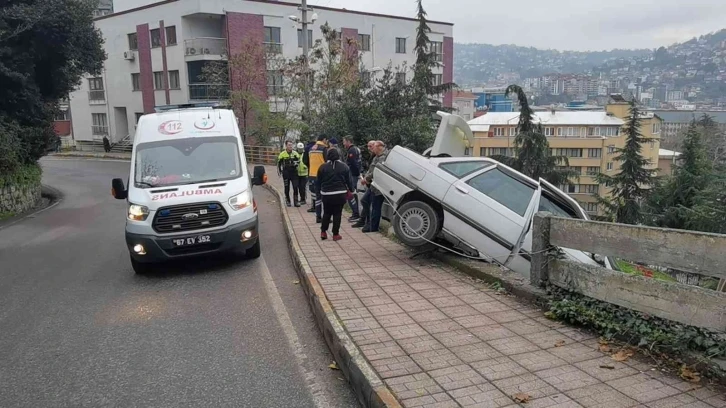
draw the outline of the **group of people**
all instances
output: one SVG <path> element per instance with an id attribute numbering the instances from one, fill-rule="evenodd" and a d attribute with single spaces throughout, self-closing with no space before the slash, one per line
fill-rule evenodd
<path id="1" fill-rule="evenodd" d="M 360 150 L 354 143 L 353 137 L 347 136 L 343 138 L 343 147 L 339 147 L 337 139 L 321 135 L 315 141 L 307 144 L 299 143 L 294 150 L 292 141 L 287 141 L 284 149 L 278 157 L 278 170 L 284 181 L 286 205 L 298 207 L 307 204 L 305 188 L 307 184 L 311 193 L 311 207 L 307 212 L 316 214 L 316 222 L 321 224 L 321 240 L 328 239 L 328 230 L 332 221 L 333 241 L 341 240 L 340 229 L 343 208 L 348 204 L 352 212 L 348 220 L 353 223 L 353 227 L 361 228 L 364 233 L 377 232 L 379 228 L 384 198 L 381 192 L 372 186 L 374 168 L 385 161 L 388 151 L 384 142 L 371 140 L 367 144 L 370 160 L 364 161 Z M 293 196 L 291 201 L 289 193 L 292 185 Z M 362 199 L 358 200 L 358 192 L 363 193 Z"/>

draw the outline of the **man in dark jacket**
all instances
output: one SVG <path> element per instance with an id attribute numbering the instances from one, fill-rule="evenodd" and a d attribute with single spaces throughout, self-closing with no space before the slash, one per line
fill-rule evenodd
<path id="1" fill-rule="evenodd" d="M 317 174 L 316 181 L 316 189 L 322 198 L 322 208 L 323 212 L 321 230 L 321 239 L 326 241 L 328 228 L 332 217 L 333 223 L 332 230 L 334 242 L 343 238 L 339 235 L 343 208 L 346 202 L 347 196 L 354 190 L 348 167 L 345 163 L 341 162 L 339 153 L 337 149 L 330 149 L 327 153 L 327 162 L 321 166 Z"/>
<path id="2" fill-rule="evenodd" d="M 345 136 L 343 139 L 343 144 L 347 152 L 346 163 L 350 171 L 350 175 L 352 180 L 353 186 L 356 187 L 361 174 L 361 154 L 360 149 L 353 144 L 353 136 Z M 352 198 L 347 202 L 352 211 L 352 216 L 347 219 L 351 222 L 357 222 L 360 218 L 359 208 L 358 203 L 357 188 L 353 191 Z"/>

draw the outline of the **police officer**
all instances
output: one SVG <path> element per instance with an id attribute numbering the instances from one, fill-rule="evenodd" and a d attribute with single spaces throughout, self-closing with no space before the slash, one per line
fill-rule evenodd
<path id="1" fill-rule="evenodd" d="M 300 160 L 298 167 L 298 187 L 297 191 L 299 195 L 299 200 L 296 201 L 295 206 L 298 207 L 306 204 L 306 191 L 308 175 L 308 167 L 304 160 Z M 305 152 L 305 145 L 301 142 L 299 142 L 296 147 L 297 153 L 302 157 Z"/>
<path id="2" fill-rule="evenodd" d="M 290 198 L 290 187 L 292 184 L 293 190 L 293 197 L 298 197 L 298 166 L 301 161 L 301 157 L 297 151 L 293 150 L 293 142 L 289 140 L 285 142 L 285 149 L 279 154 L 277 163 L 278 169 L 278 174 L 282 175 L 284 182 L 285 197 L 287 208 L 292 206 Z M 296 201 L 295 205 L 299 208 L 299 204 Z"/>

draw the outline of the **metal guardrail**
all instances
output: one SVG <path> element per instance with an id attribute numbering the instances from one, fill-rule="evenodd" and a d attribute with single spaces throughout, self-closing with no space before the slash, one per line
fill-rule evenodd
<path id="1" fill-rule="evenodd" d="M 600 300 L 680 323 L 722 331 L 726 330 L 726 292 L 707 289 L 676 282 L 668 282 L 558 258 L 550 251 L 554 247 L 569 248 L 611 257 L 617 257 L 706 276 L 726 279 L 726 235 L 610 223 L 555 217 L 547 213 L 539 213 L 534 216 L 532 243 L 531 284 L 538 286 L 548 283 Z"/>
<path id="2" fill-rule="evenodd" d="M 211 84 L 204 83 L 200 84 L 189 84 L 189 100 L 196 100 L 208 101 L 212 100 L 216 101 L 219 100 L 225 100 L 229 98 L 229 84 Z"/>
<path id="3" fill-rule="evenodd" d="M 225 38 L 203 37 L 195 38 L 184 40 L 185 52 L 185 56 L 189 57 L 196 56 L 210 55 L 215 56 L 227 56 L 227 41 Z"/>
<path id="4" fill-rule="evenodd" d="M 260 164 L 275 165 L 280 151 L 277 147 L 271 146 L 265 146 L 245 145 L 244 147 L 247 160 L 250 163 Z"/>

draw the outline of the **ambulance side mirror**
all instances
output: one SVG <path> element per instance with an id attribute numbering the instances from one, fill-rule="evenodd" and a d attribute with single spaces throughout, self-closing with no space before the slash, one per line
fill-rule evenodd
<path id="1" fill-rule="evenodd" d="M 118 178 L 114 178 L 112 181 L 112 196 L 117 199 L 122 200 L 127 198 L 128 193 L 125 187 L 122 179 Z"/>
<path id="2" fill-rule="evenodd" d="M 253 172 L 252 185 L 263 185 L 267 183 L 267 177 L 266 173 L 265 168 L 264 166 L 255 166 Z"/>

